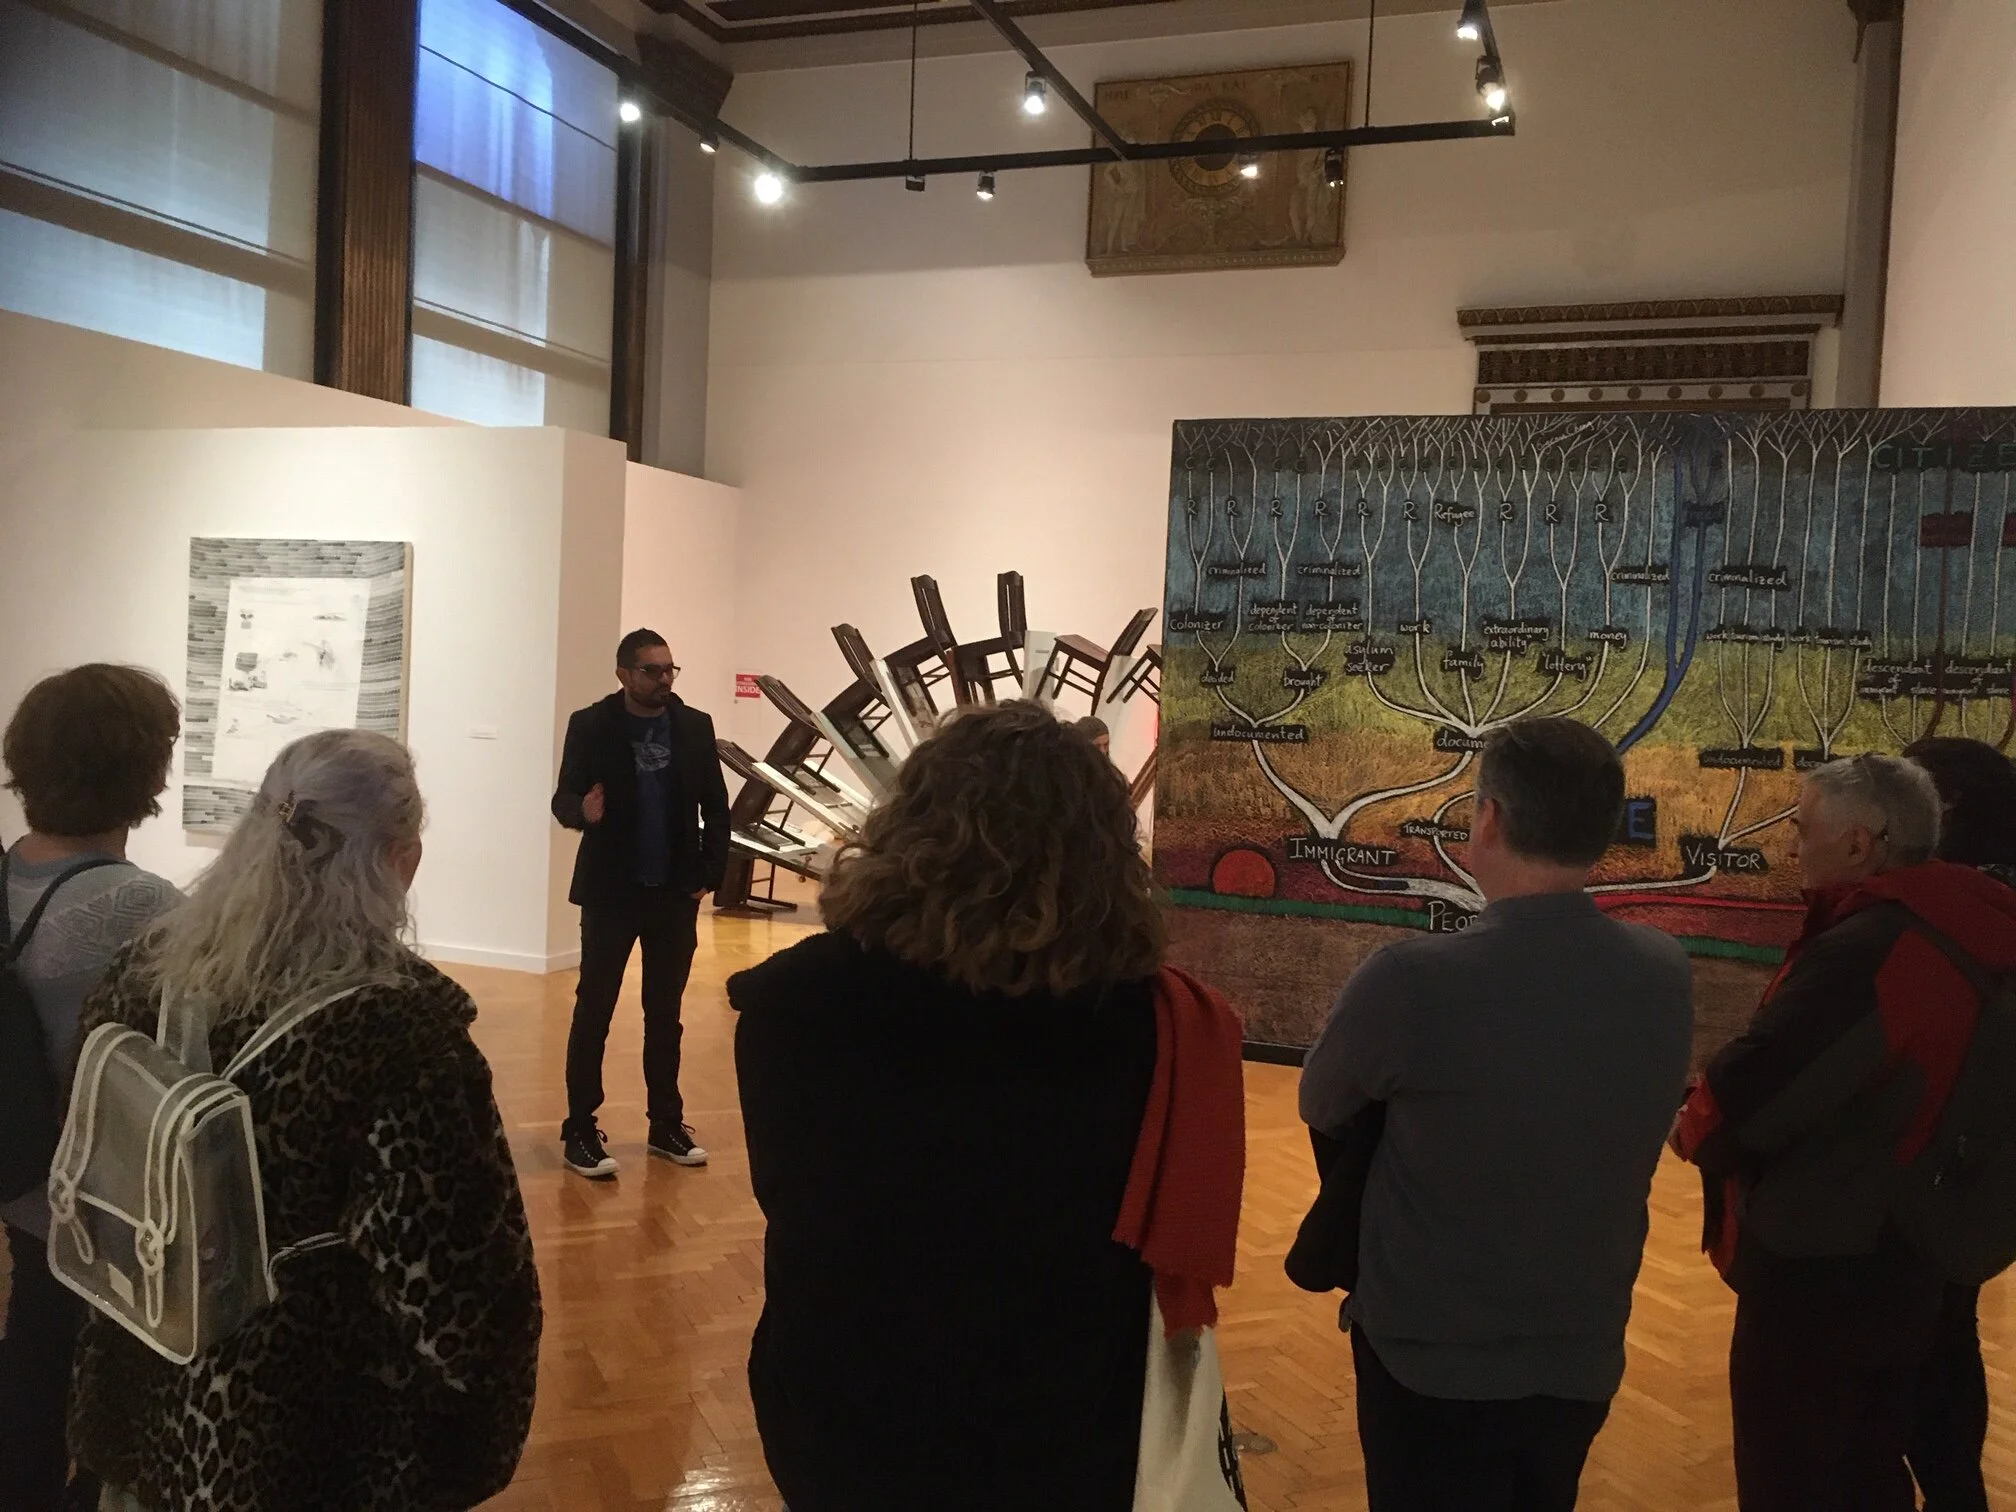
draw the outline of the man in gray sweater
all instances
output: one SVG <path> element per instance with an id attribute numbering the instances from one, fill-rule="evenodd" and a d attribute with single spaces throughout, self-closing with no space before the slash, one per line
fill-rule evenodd
<path id="1" fill-rule="evenodd" d="M 1691 973 L 1685 953 L 1667 935 L 1606 919 L 1585 889 L 1616 831 L 1623 800 L 1623 771 L 1613 748 L 1591 728 L 1565 718 L 1525 719 L 1493 733 L 1481 757 L 1467 865 L 1489 906 L 1465 933 L 1396 943 L 1372 955 L 1351 978 L 1305 1067 L 1300 1112 L 1318 1134 L 1345 1136 L 1378 1103 L 1385 1117 L 1364 1195 L 1358 1288 L 1348 1302 L 1358 1380 L 1358 1416 L 1372 1512 L 1498 1507 L 1543 1512 L 1574 1507 L 1582 1467 L 1624 1373 L 1624 1334 L 1645 1240 L 1649 1183 L 1684 1092 L 1692 1034 Z"/>

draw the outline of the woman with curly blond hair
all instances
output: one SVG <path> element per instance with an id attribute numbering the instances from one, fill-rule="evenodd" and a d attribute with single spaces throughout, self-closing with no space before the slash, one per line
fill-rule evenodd
<path id="1" fill-rule="evenodd" d="M 821 903 L 827 930 L 731 980 L 741 1093 L 755 1191 L 768 1219 L 766 1308 L 752 1348 L 749 1376 L 767 1460 L 792 1512 L 884 1512 L 891 1508 L 960 1508 L 962 1512 L 1123 1512 L 1133 1504 L 1151 1316 L 1173 1332 L 1213 1321 L 1212 1288 L 1230 1283 L 1243 1159 L 1238 1022 L 1215 994 L 1161 965 L 1164 930 L 1123 780 L 1084 735 L 1031 702 L 959 713 L 910 756 L 891 791 L 837 863 Z"/>

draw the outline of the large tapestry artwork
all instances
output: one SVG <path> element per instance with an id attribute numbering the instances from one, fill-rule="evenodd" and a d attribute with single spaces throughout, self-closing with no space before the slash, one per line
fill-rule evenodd
<path id="1" fill-rule="evenodd" d="M 1225 149 L 1196 159 L 1111 163 L 1093 168 L 1086 259 L 1095 276 L 1263 267 L 1333 265 L 1343 260 L 1344 198 L 1340 153 L 1335 184 L 1322 149 L 1247 160 L 1238 153 L 1239 138 L 1336 130 L 1349 126 L 1350 64 L 1340 62 L 1214 75 L 1101 83 L 1096 90 L 1096 109 L 1130 140 L 1155 142 L 1192 141 Z"/>
<path id="2" fill-rule="evenodd" d="M 1157 870 L 1173 901 L 1174 958 L 1204 970 L 1241 1005 L 1250 1042 L 1296 1047 L 1313 1040 L 1344 977 L 1370 949 L 1413 933 L 1463 930 L 1484 904 L 1463 860 L 1477 752 L 1493 729 L 1527 714 L 1582 718 L 1613 741 L 1627 766 L 1628 810 L 1596 885 L 1606 911 L 1671 932 L 1694 954 L 1704 1039 L 1720 1042 L 1739 1025 L 1801 916 L 1788 823 L 1801 773 L 1830 759 L 1956 733 L 2009 748 L 2016 728 L 2016 411 L 1813 411 L 1789 414 L 1605 414 L 1196 422 L 1176 426 L 1168 545 L 1163 710 L 1155 837 Z"/>

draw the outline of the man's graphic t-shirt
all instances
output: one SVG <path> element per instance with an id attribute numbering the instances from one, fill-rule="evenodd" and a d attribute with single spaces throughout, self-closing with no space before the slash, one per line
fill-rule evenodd
<path id="1" fill-rule="evenodd" d="M 626 714 L 634 757 L 638 793 L 637 880 L 644 887 L 661 887 L 669 884 L 671 861 L 670 819 L 674 778 L 672 767 L 670 713 L 662 712 L 648 719 Z"/>

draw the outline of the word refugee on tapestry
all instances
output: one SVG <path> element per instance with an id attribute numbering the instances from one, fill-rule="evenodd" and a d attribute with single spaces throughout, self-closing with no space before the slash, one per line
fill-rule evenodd
<path id="1" fill-rule="evenodd" d="M 1180 911 L 1203 910 L 1356 924 L 1365 950 L 1402 930 L 1461 930 L 1484 905 L 1462 856 L 1478 754 L 1491 731 L 1525 715 L 1572 715 L 1609 736 L 1625 759 L 1630 794 L 1617 842 L 1595 882 L 1606 910 L 1675 933 L 1697 954 L 1764 963 L 1775 958 L 1797 924 L 1797 880 L 1784 855 L 1800 772 L 1847 754 L 1896 749 L 1930 733 L 1971 735 L 2008 749 L 2016 729 L 2016 410 L 1817 411 L 1767 414 L 1590 414 L 1183 423 L 1176 427 L 1167 572 L 1164 719 L 1156 827 L 1157 866 Z M 1304 1044 L 1321 1024 L 1312 1006 L 1259 1036 Z M 1256 977 L 1296 969 L 1253 959 Z"/>

